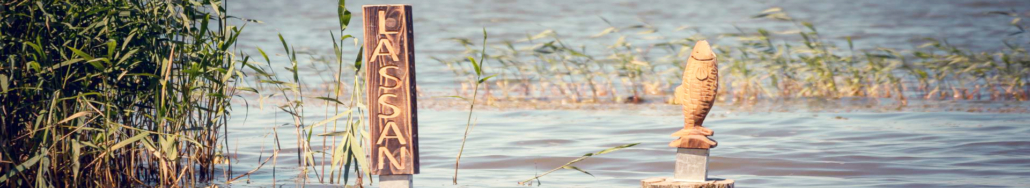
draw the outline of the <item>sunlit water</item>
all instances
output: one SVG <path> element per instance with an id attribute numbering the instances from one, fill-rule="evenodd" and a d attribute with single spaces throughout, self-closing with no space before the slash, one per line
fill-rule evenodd
<path id="1" fill-rule="evenodd" d="M 1030 187 L 1030 116 L 1023 113 L 965 112 L 966 108 L 881 110 L 797 109 L 795 104 L 766 110 L 739 110 L 718 102 L 705 125 L 714 130 L 720 146 L 712 150 L 710 177 L 735 179 L 740 187 Z M 670 39 L 699 34 L 714 37 L 721 33 L 736 32 L 735 26 L 745 29 L 791 30 L 793 25 L 749 18 L 768 7 L 782 6 L 795 17 L 812 20 L 825 36 L 836 39 L 854 35 L 857 48 L 881 47 L 914 48 L 922 37 L 945 37 L 955 43 L 977 49 L 994 49 L 1008 31 L 1008 18 L 981 15 L 985 12 L 1030 6 L 1030 1 L 736 1 L 732 2 L 700 1 L 529 1 L 525 2 L 448 0 L 444 1 L 350 1 L 348 8 L 356 12 L 363 4 L 408 3 L 414 6 L 418 86 L 431 92 L 446 93 L 459 79 L 428 57 L 449 57 L 460 53 L 461 47 L 446 38 L 478 38 L 484 26 L 491 34 L 491 40 L 513 40 L 551 28 L 568 38 L 588 44 L 610 43 L 614 40 L 587 37 L 608 27 L 599 17 L 607 18 L 617 25 L 653 24 Z M 488 108 L 475 111 L 476 122 L 463 155 L 458 187 L 512 187 L 525 180 L 582 155 L 622 144 L 642 143 L 634 147 L 590 158 L 575 165 L 593 174 L 592 176 L 568 169 L 541 178 L 543 187 L 639 187 L 639 179 L 672 175 L 675 149 L 668 147 L 669 135 L 683 125 L 678 106 L 651 103 L 642 105 L 615 105 L 577 110 Z M 249 177 L 236 182 L 231 186 L 298 186 L 296 134 L 289 116 L 267 104 L 263 109 L 236 107 L 229 128 L 229 144 L 235 158 L 232 177 L 255 168 L 273 148 L 272 127 L 277 127 L 283 151 L 272 169 L 271 162 Z M 332 45 L 327 32 L 337 29 L 335 1 L 305 1 L 275 0 L 229 4 L 231 14 L 261 20 L 265 24 L 249 24 L 239 46 L 248 50 L 259 46 L 274 54 L 282 51 L 275 34 L 280 33 L 300 50 L 327 54 Z M 464 129 L 467 110 L 444 103 L 419 109 L 421 174 L 414 176 L 417 187 L 451 187 L 454 161 Z M 323 106 L 307 107 L 308 123 L 324 119 Z M 356 13 L 348 34 L 360 37 L 360 11 Z M 1007 105 L 1000 102 L 986 105 L 1026 110 L 1027 104 L 1016 102 Z M 306 182 L 315 186 L 322 185 L 311 171 Z M 673 32 L 683 25 L 698 29 Z M 423 96 L 418 100 L 439 100 L 433 96 Z M 316 149 L 322 145 L 320 137 L 313 141 Z M 307 78 L 326 77 L 308 74 Z"/>
<path id="2" fill-rule="evenodd" d="M 734 112 L 717 106 L 705 124 L 715 131 L 720 146 L 712 150 L 710 177 L 736 179 L 739 186 L 756 187 L 995 187 L 1030 187 L 1030 118 L 1025 114 L 949 112 L 855 112 L 833 113 L 793 112 Z M 682 119 L 677 112 L 678 106 L 656 104 L 652 105 L 621 105 L 622 110 L 489 110 L 476 112 L 477 123 L 469 137 L 459 174 L 460 185 L 471 187 L 506 187 L 558 166 L 581 155 L 628 143 L 642 143 L 634 147 L 591 158 L 575 165 L 595 175 L 591 176 L 570 170 L 560 171 L 542 178 L 542 185 L 548 187 L 636 187 L 642 178 L 672 175 L 675 149 L 666 145 L 672 138 L 667 136 L 681 127 Z M 454 160 L 462 134 L 466 112 L 450 110 L 424 110 L 419 112 L 422 173 L 414 177 L 418 187 L 451 187 Z M 260 148 L 264 145 L 266 158 L 273 139 L 265 136 L 273 125 L 289 122 L 284 113 L 279 113 L 277 122 L 275 113 L 252 113 L 246 124 L 236 124 L 230 127 L 230 143 L 239 144 L 239 163 L 234 164 L 237 174 L 257 165 Z M 295 136 L 292 126 L 280 126 L 279 132 L 285 152 L 278 162 L 277 183 L 294 186 L 296 180 Z M 251 177 L 254 185 L 270 185 L 272 171 L 268 166 Z"/>
<path id="3" fill-rule="evenodd" d="M 1010 17 L 984 13 L 991 11 L 1009 11 L 1014 9 L 1024 14 L 1030 10 L 1030 1 L 1011 0 L 999 1 L 942 1 L 926 0 L 885 1 L 810 0 L 686 1 L 674 0 L 654 1 L 580 0 L 558 1 L 449 0 L 433 1 L 407 0 L 375 1 L 369 0 L 350 0 L 347 8 L 355 13 L 350 28 L 343 33 L 362 38 L 360 6 L 370 4 L 411 4 L 413 8 L 418 85 L 428 89 L 453 87 L 456 80 L 463 80 L 430 57 L 449 58 L 465 58 L 459 54 L 465 49 L 451 38 L 466 38 L 478 45 L 484 28 L 488 31 L 491 43 L 498 44 L 502 41 L 516 41 L 549 29 L 556 31 L 563 40 L 573 46 L 585 45 L 587 52 L 599 52 L 617 40 L 616 36 L 593 38 L 589 37 L 610 27 L 602 18 L 619 27 L 647 24 L 659 29 L 656 34 L 647 35 L 663 39 L 649 40 L 631 37 L 629 41 L 639 45 L 662 42 L 699 35 L 711 41 L 713 45 L 732 44 L 734 40 L 718 37 L 722 34 L 744 32 L 755 33 L 757 29 L 768 29 L 776 40 L 800 41 L 798 34 L 774 34 L 781 32 L 796 31 L 801 27 L 789 22 L 751 18 L 770 7 L 781 7 L 793 17 L 812 22 L 827 42 L 843 47 L 847 46 L 845 37 L 852 37 L 856 49 L 871 49 L 883 47 L 911 50 L 925 43 L 925 38 L 939 38 L 972 50 L 994 50 L 1005 48 L 1001 41 L 1018 29 L 1009 25 Z M 276 35 L 280 33 L 296 50 L 331 56 L 332 42 L 328 32 L 339 32 L 335 0 L 265 0 L 261 1 L 231 1 L 228 6 L 231 15 L 260 20 L 265 24 L 249 24 L 239 40 L 239 48 L 256 55 L 255 47 L 260 47 L 272 55 L 284 53 Z M 348 62 L 357 52 L 357 47 L 345 46 L 345 58 Z M 278 62 L 289 62 L 279 56 Z M 1018 41 L 1028 42 L 1027 36 Z"/>

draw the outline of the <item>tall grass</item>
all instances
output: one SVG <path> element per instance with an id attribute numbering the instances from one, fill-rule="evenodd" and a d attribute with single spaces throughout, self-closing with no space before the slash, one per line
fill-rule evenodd
<path id="1" fill-rule="evenodd" d="M 193 186 L 214 178 L 216 165 L 225 151 L 220 139 L 224 139 L 224 130 L 230 112 L 229 101 L 235 95 L 240 59 L 231 51 L 242 28 L 230 25 L 226 10 L 227 2 L 213 1 L 86 0 L 82 1 L 54 1 L 17 0 L 0 2 L 0 59 L 3 63 L 0 69 L 0 122 L 0 175 L 0 187 L 22 187 Z"/>

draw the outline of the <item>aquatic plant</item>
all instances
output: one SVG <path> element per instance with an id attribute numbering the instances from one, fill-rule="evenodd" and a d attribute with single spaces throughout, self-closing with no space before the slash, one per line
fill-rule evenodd
<path id="1" fill-rule="evenodd" d="M 282 45 L 285 56 L 289 62 L 289 66 L 285 68 L 288 74 L 280 75 L 276 73 L 272 60 L 262 48 L 257 48 L 258 52 L 265 61 L 263 66 L 258 63 L 246 62 L 245 64 L 255 80 L 254 87 L 248 87 L 248 91 L 259 94 L 262 107 L 267 99 L 281 99 L 276 108 L 290 115 L 295 132 L 297 136 L 297 153 L 298 165 L 301 170 L 298 181 L 302 184 L 308 183 L 309 173 L 314 173 L 318 183 L 341 184 L 348 184 L 353 171 L 356 175 L 355 186 L 361 186 L 363 177 L 371 177 L 363 142 L 369 133 L 363 128 L 362 120 L 366 109 L 362 95 L 362 56 L 363 48 L 358 47 L 355 59 L 351 65 L 344 65 L 344 51 L 343 45 L 347 39 L 352 39 L 358 44 L 357 39 L 350 35 L 342 35 L 350 24 L 351 12 L 345 8 L 345 0 L 339 0 L 337 10 L 340 27 L 338 31 L 342 36 L 338 38 L 331 30 L 329 34 L 333 45 L 334 58 L 321 58 L 312 56 L 311 61 L 316 70 L 337 70 L 333 73 L 332 85 L 329 92 L 325 92 L 325 96 L 313 97 L 324 104 L 324 111 L 327 115 L 318 122 L 310 123 L 305 112 L 306 99 L 312 96 L 304 94 L 306 82 L 301 79 L 299 61 L 297 57 L 298 51 L 280 34 L 278 38 Z M 273 124 L 273 132 L 276 140 L 272 155 L 268 157 L 254 169 L 247 173 L 233 178 L 230 182 L 257 171 L 271 159 L 274 172 L 281 147 L 276 129 Z M 346 90 L 344 80 L 347 73 L 353 74 L 348 103 L 344 103 L 341 98 Z M 316 135 L 322 138 L 321 150 L 313 150 L 312 140 Z M 315 129 L 322 127 L 321 134 L 315 134 Z M 345 66 L 354 71 L 344 71 Z M 347 106 L 346 110 L 341 111 L 341 106 Z"/>
<path id="2" fill-rule="evenodd" d="M 1004 50 L 993 52 L 975 52 L 947 43 L 947 39 L 926 39 L 927 43 L 916 49 L 908 50 L 885 48 L 856 48 L 850 36 L 843 41 L 832 41 L 822 36 L 814 24 L 791 16 L 781 8 L 770 8 L 752 17 L 792 23 L 796 27 L 787 31 L 771 31 L 764 29 L 746 30 L 738 28 L 738 32 L 717 35 L 727 44 L 714 46 L 720 59 L 723 85 L 720 100 L 745 103 L 812 98 L 828 99 L 841 98 L 890 98 L 903 107 L 911 97 L 936 100 L 946 99 L 961 100 L 1028 100 L 1030 85 L 1026 85 L 1030 74 L 1030 54 L 1013 38 L 1030 35 L 1025 30 L 1018 13 L 1010 12 L 993 12 L 989 13 L 1013 17 L 1009 24 L 1020 30 L 1003 40 Z M 656 97 L 672 103 L 670 92 L 677 79 L 690 50 L 692 43 L 707 37 L 698 34 L 685 38 L 666 39 L 655 27 L 646 24 L 618 27 L 601 18 L 611 26 L 590 37 L 601 39 L 614 38 L 614 42 L 602 49 L 589 49 L 583 45 L 576 46 L 560 37 L 557 31 L 547 30 L 519 41 L 506 41 L 490 48 L 499 71 L 498 76 L 490 85 L 496 85 L 503 97 L 494 97 L 489 86 L 484 100 L 488 103 L 498 100 L 521 101 L 556 101 L 577 103 L 616 102 L 639 102 L 647 96 Z M 471 70 L 456 66 L 463 58 L 434 58 L 449 68 L 458 76 L 467 76 Z M 481 52 L 469 47 L 468 39 L 454 39 L 467 47 L 462 56 Z M 801 41 L 777 40 L 778 36 L 796 34 Z M 460 94 L 469 89 L 464 82 Z M 846 48 L 838 47 L 837 43 L 848 44 Z M 641 45 L 634 41 L 645 41 Z"/>
<path id="3" fill-rule="evenodd" d="M 467 119 L 467 124 L 462 138 L 462 142 L 455 162 L 455 172 L 453 178 L 453 184 L 457 185 L 457 178 L 460 161 L 469 132 L 472 127 L 471 120 L 475 105 L 475 99 L 478 94 L 479 89 L 479 85 L 487 81 L 496 75 L 493 75 L 483 77 L 484 68 L 483 64 L 487 59 L 485 48 L 486 47 L 487 33 L 485 27 L 483 30 L 483 43 L 482 45 L 484 49 L 480 51 L 480 59 L 477 61 L 473 56 L 468 56 L 467 58 L 475 71 L 475 78 L 473 81 L 473 94 L 471 100 L 466 99 L 469 103 L 469 113 Z M 458 98 L 465 99 L 465 98 L 458 96 L 452 96 Z"/>
<path id="4" fill-rule="evenodd" d="M 195 186 L 216 177 L 215 168 L 225 161 L 224 130 L 231 111 L 229 101 L 236 95 L 241 57 L 233 53 L 236 40 L 242 29 L 229 23 L 232 18 L 226 11 L 227 2 L 210 0 L 198 1 L 101 0 L 67 1 L 14 0 L 0 3 L 0 108 L 0 171 L 0 187 Z"/>
<path id="5" fill-rule="evenodd" d="M 519 182 L 518 185 L 531 185 L 532 181 L 536 180 L 538 185 L 540 184 L 539 178 L 540 178 L 556 171 L 563 169 L 570 169 L 575 170 L 592 176 L 594 175 L 582 169 L 572 165 L 578 162 L 585 160 L 590 157 L 603 154 L 612 152 L 637 145 L 640 143 L 632 143 L 634 144 L 629 144 L 617 146 L 600 151 L 592 153 L 587 153 L 580 157 L 568 162 L 563 165 L 550 170 L 534 177 Z"/>
<path id="6" fill-rule="evenodd" d="M 1025 49 L 1007 40 L 1003 42 L 1007 49 L 997 52 L 972 52 L 947 43 L 946 39 L 926 38 L 927 43 L 911 51 L 886 48 L 877 48 L 865 50 L 856 50 L 849 36 L 847 39 L 848 49 L 839 49 L 830 42 L 824 41 L 812 23 L 792 18 L 780 8 L 771 8 L 754 17 L 772 19 L 792 22 L 798 27 L 797 34 L 801 36 L 803 45 L 799 50 L 788 43 L 774 45 L 767 31 L 759 29 L 757 35 L 741 34 L 736 36 L 747 44 L 737 50 L 743 55 L 729 56 L 734 61 L 749 62 L 753 66 L 730 70 L 738 75 L 746 71 L 756 71 L 758 75 L 772 75 L 767 78 L 742 82 L 747 83 L 757 83 L 777 91 L 783 97 L 855 97 L 896 98 L 904 104 L 906 97 L 921 97 L 927 99 L 986 100 L 982 95 L 990 94 L 989 100 L 1027 100 L 1028 88 L 1025 79 L 1030 72 L 1030 58 Z M 1016 25 L 1021 22 L 1017 16 L 1010 24 Z M 760 93 L 746 91 L 742 94 L 756 95 Z"/>

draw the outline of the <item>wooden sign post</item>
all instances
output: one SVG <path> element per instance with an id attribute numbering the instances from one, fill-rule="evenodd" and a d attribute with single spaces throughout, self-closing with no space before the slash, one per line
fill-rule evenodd
<path id="1" fill-rule="evenodd" d="M 371 150 L 370 157 L 372 174 L 379 175 L 380 187 L 412 187 L 412 174 L 419 174 L 418 135 L 416 109 L 414 44 L 411 5 L 364 5 L 363 10 L 364 39 L 366 74 L 366 89 L 368 100 Z"/>

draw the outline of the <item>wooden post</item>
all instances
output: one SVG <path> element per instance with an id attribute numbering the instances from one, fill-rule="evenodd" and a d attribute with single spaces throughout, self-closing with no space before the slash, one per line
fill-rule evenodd
<path id="1" fill-rule="evenodd" d="M 413 188 L 413 180 L 412 182 L 413 175 L 406 174 L 404 175 L 379 175 L 379 187 L 384 188 Z"/>
<path id="2" fill-rule="evenodd" d="M 707 181 L 707 168 L 709 153 L 709 149 L 699 149 L 677 148 L 676 160 L 674 178 L 679 181 L 687 181 L 702 182 Z"/>
<path id="3" fill-rule="evenodd" d="M 369 112 L 371 172 L 379 176 L 382 187 L 411 187 L 412 174 L 419 174 L 418 135 L 415 84 L 415 65 L 411 5 L 364 5 L 363 10 L 364 39 L 366 74 L 366 88 Z"/>
<path id="4" fill-rule="evenodd" d="M 641 181 L 641 187 L 646 188 L 731 188 L 735 185 L 733 180 L 717 179 L 711 179 L 707 177 L 709 151 L 719 143 L 707 137 L 714 135 L 714 131 L 703 127 L 703 122 L 714 104 L 718 90 L 718 73 L 717 58 L 707 41 L 702 40 L 697 42 L 693 47 L 692 52 L 683 71 L 682 84 L 676 88 L 674 102 L 683 105 L 684 127 L 671 135 L 677 139 L 669 143 L 670 147 L 677 148 L 677 152 L 674 173 L 674 178 L 663 177 L 646 179 Z"/>

